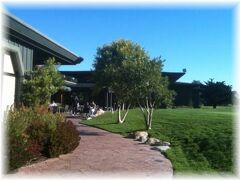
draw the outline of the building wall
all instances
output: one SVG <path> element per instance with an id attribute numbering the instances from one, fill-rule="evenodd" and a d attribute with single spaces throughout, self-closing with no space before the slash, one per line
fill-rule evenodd
<path id="1" fill-rule="evenodd" d="M 1 82 L 0 86 L 1 88 L 1 92 L 0 96 L 1 96 L 0 102 L 1 108 L 1 119 L 3 119 L 6 117 L 6 113 L 9 108 L 16 102 L 18 102 L 21 89 L 21 83 L 23 78 L 24 72 L 21 53 L 20 48 L 15 46 L 8 43 L 3 42 L 1 51 L 2 49 L 1 56 L 2 54 L 1 69 L 2 73 L 0 75 Z"/>
<path id="2" fill-rule="evenodd" d="M 14 69 L 13 71 L 12 59 L 10 55 L 5 53 L 3 55 L 3 62 L 2 67 L 3 65 L 2 83 L 1 106 L 2 106 L 1 109 L 3 110 L 3 114 L 5 114 L 8 109 L 14 104 L 15 96 L 15 89 L 16 79 Z"/>

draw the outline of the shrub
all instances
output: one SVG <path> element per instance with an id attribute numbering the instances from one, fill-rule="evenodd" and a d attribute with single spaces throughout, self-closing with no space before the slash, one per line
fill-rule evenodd
<path id="1" fill-rule="evenodd" d="M 6 128 L 7 132 L 8 148 L 7 147 L 8 153 L 8 166 L 9 170 L 12 170 L 21 166 L 27 162 L 31 157 L 30 153 L 27 151 L 28 147 L 28 135 L 24 133 L 29 124 L 30 120 L 34 117 L 33 112 L 26 108 L 20 108 L 19 110 L 13 109 L 9 111 L 7 124 Z"/>
<path id="2" fill-rule="evenodd" d="M 8 153 L 8 170 L 10 171 L 20 167 L 31 161 L 40 157 L 40 156 L 51 157 L 54 155 L 54 158 L 60 154 L 69 152 L 76 148 L 79 143 L 78 141 L 80 140 L 79 134 L 74 125 L 70 122 L 64 122 L 64 117 L 58 113 L 56 114 L 48 113 L 44 107 L 37 107 L 33 109 L 24 107 L 21 107 L 17 109 L 16 108 L 9 111 L 6 129 L 7 131 Z"/>
<path id="3" fill-rule="evenodd" d="M 32 107 L 39 104 L 47 104 L 50 100 L 51 96 L 57 92 L 62 86 L 64 82 L 61 73 L 58 72 L 55 66 L 56 65 L 55 60 L 54 58 L 49 58 L 45 63 L 43 67 L 35 67 L 34 70 L 29 72 L 25 74 L 25 78 L 23 82 L 22 91 L 22 95 L 21 99 L 24 105 L 26 105 L 30 107 Z"/>
<path id="4" fill-rule="evenodd" d="M 55 132 L 52 136 L 50 140 L 49 147 L 49 156 L 52 157 L 56 157 L 60 155 L 61 154 L 65 154 L 72 151 L 73 150 L 79 145 L 79 142 L 80 138 L 79 133 L 71 121 L 66 121 L 68 122 L 61 122 L 57 123 L 57 128 Z"/>
<path id="5" fill-rule="evenodd" d="M 37 116 L 36 119 L 32 119 L 34 120 L 30 123 L 25 132 L 28 137 L 28 147 L 27 151 L 32 155 L 32 158 L 36 158 L 40 156 L 41 156 L 42 152 L 44 152 L 44 147 L 47 141 L 49 135 L 47 134 L 47 130 L 48 126 L 47 123 L 46 123 L 39 118 Z"/>

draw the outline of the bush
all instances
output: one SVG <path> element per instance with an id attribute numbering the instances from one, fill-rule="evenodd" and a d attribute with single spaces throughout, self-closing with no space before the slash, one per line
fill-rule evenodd
<path id="1" fill-rule="evenodd" d="M 45 122 L 38 118 L 34 119 L 33 120 L 27 128 L 25 132 L 27 134 L 28 138 L 28 147 L 27 151 L 32 155 L 32 158 L 37 158 L 41 156 L 41 155 L 44 151 L 45 145 L 47 142 L 49 136 L 47 132 L 48 126 Z"/>
<path id="2" fill-rule="evenodd" d="M 7 126 L 6 131 L 7 129 L 8 155 L 8 166 L 9 170 L 12 170 L 17 168 L 21 166 L 31 159 L 31 154 L 27 151 L 28 147 L 28 135 L 24 133 L 30 123 L 30 119 L 34 117 L 33 112 L 26 108 L 22 108 L 18 110 L 10 110 L 8 116 Z"/>
<path id="3" fill-rule="evenodd" d="M 49 156 L 52 157 L 56 157 L 60 155 L 61 154 L 65 154 L 72 151 L 73 150 L 79 145 L 80 138 L 79 133 L 71 121 L 67 121 L 69 122 L 61 122 L 57 124 L 57 128 L 55 132 L 52 136 L 50 140 L 49 148 Z"/>
<path id="4" fill-rule="evenodd" d="M 76 148 L 79 143 L 80 138 L 79 134 L 74 125 L 70 122 L 64 122 L 64 117 L 60 114 L 54 114 L 47 112 L 46 107 L 41 106 L 33 109 L 29 108 L 23 107 L 17 109 L 13 109 L 9 111 L 6 129 L 7 131 L 8 153 L 8 170 L 13 170 L 22 166 L 29 162 L 42 156 L 49 157 L 55 157 L 63 153 L 67 153 L 71 151 Z"/>

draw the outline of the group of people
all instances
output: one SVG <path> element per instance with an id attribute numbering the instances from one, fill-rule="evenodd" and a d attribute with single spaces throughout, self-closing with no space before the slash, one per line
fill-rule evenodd
<path id="1" fill-rule="evenodd" d="M 72 107 L 72 114 L 73 116 L 77 114 L 78 113 L 83 113 L 84 117 L 88 119 L 92 118 L 93 116 L 94 118 L 97 113 L 97 112 L 100 108 L 96 105 L 94 101 L 90 102 L 92 103 L 87 102 L 83 104 L 85 105 L 80 105 L 80 102 L 78 97 L 76 95 L 73 100 Z"/>
<path id="2" fill-rule="evenodd" d="M 90 102 L 92 103 L 86 102 L 83 109 L 84 116 L 88 119 L 89 119 L 95 116 L 99 108 L 95 103 L 94 101 Z"/>
<path id="3" fill-rule="evenodd" d="M 104 112 L 100 107 L 96 105 L 94 101 L 90 102 L 92 103 L 87 102 L 83 104 L 85 105 L 81 105 L 78 96 L 72 96 L 71 98 L 71 102 L 72 102 L 70 106 L 69 105 L 65 105 L 64 112 L 69 112 L 73 115 L 71 116 L 75 116 L 79 114 L 82 114 L 84 118 L 89 119 L 90 119 L 104 113 Z M 58 111 L 58 106 L 54 101 L 50 104 L 49 105 L 49 110 L 55 113 Z"/>

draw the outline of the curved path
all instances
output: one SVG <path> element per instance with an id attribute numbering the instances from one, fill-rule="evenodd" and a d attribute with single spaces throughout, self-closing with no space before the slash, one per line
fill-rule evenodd
<path id="1" fill-rule="evenodd" d="M 131 139 L 124 138 L 120 135 L 111 133 L 103 130 L 91 127 L 78 123 L 80 119 L 69 119 L 76 125 L 78 130 L 80 131 L 81 137 L 80 145 L 72 152 L 66 155 L 62 155 L 58 158 L 54 158 L 41 162 L 20 168 L 16 175 L 22 174 L 27 175 L 38 175 L 43 174 L 47 175 L 52 174 L 61 174 L 63 175 L 71 173 L 71 174 L 84 175 L 130 175 L 157 176 L 172 177 L 172 167 L 171 162 L 167 159 L 158 151 L 152 150 L 150 146 Z"/>

